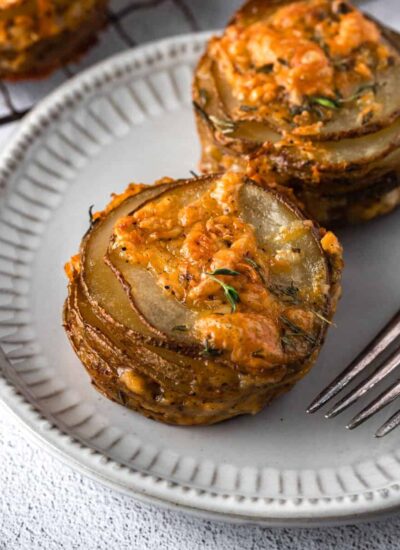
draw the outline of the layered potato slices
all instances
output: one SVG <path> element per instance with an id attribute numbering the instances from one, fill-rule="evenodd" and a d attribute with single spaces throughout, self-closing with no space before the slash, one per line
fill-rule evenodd
<path id="1" fill-rule="evenodd" d="M 93 41 L 97 33 L 105 24 L 106 7 L 109 0 L 0 0 L 0 78 L 16 79 L 36 77 L 45 75 L 54 69 L 75 58 L 85 51 Z"/>
<path id="2" fill-rule="evenodd" d="M 333 315 L 340 292 L 341 248 L 335 236 L 309 221 L 286 195 L 265 184 L 261 185 L 242 173 L 228 173 L 174 181 L 167 178 L 152 186 L 132 185 L 121 195 L 116 195 L 105 210 L 93 216 L 91 226 L 82 241 L 80 251 L 66 266 L 69 282 L 69 294 L 64 307 L 64 325 L 73 347 L 89 374 L 95 387 L 107 397 L 150 418 L 171 424 L 188 425 L 212 424 L 245 413 L 255 414 L 274 398 L 287 391 L 310 370 L 316 359 Z"/>
<path id="3" fill-rule="evenodd" d="M 235 15 L 221 36 L 212 38 L 196 69 L 193 88 L 193 99 L 202 149 L 201 168 L 206 172 L 216 172 L 229 167 L 241 167 L 251 159 L 254 173 L 260 171 L 267 179 L 270 172 L 283 185 L 290 186 L 311 217 L 325 224 L 367 220 L 390 211 L 400 202 L 399 172 L 400 168 L 400 35 L 363 14 L 345 0 L 249 0 Z"/>

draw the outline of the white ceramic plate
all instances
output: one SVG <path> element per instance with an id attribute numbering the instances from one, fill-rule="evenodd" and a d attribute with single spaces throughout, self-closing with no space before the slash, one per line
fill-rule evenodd
<path id="1" fill-rule="evenodd" d="M 326 422 L 321 415 L 307 416 L 304 411 L 311 398 L 353 357 L 395 311 L 400 301 L 398 233 L 400 229 L 400 212 L 341 234 L 346 250 L 344 294 L 337 316 L 337 328 L 332 330 L 314 371 L 291 392 L 256 417 L 242 417 L 213 427 L 179 428 L 158 424 L 108 401 L 95 391 L 71 349 L 61 326 L 61 308 L 67 292 L 63 264 L 76 250 L 88 223 L 88 206 L 103 207 L 111 192 L 122 190 L 130 180 L 151 182 L 162 176 L 187 177 L 200 156 L 190 104 L 190 87 L 193 67 L 202 50 L 206 35 L 192 35 L 159 42 L 112 58 L 63 86 L 27 117 L 0 160 L 0 342 L 5 354 L 1 357 L 0 395 L 4 403 L 55 453 L 88 474 L 112 486 L 146 500 L 215 517 L 280 525 L 302 525 L 349 521 L 396 509 L 400 503 L 400 449 L 397 432 L 382 440 L 373 440 L 374 429 L 391 413 L 390 407 L 380 416 L 351 434 L 343 426 L 354 410 L 343 417 Z"/>

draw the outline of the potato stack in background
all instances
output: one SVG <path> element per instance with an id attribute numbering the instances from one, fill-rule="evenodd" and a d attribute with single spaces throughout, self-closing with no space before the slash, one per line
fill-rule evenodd
<path id="1" fill-rule="evenodd" d="M 337 0 L 273 1 L 249 0 L 236 14 L 221 37 L 211 39 L 196 71 L 194 83 L 193 97 L 202 148 L 201 168 L 206 172 L 213 172 L 233 166 L 243 167 L 251 158 L 253 173 L 261 172 L 264 178 L 272 177 L 292 189 L 310 216 L 324 224 L 364 221 L 391 211 L 400 201 L 400 54 L 400 39 L 398 34 L 371 20 L 347 2 Z"/>
<path id="2" fill-rule="evenodd" d="M 70 61 L 86 50 L 92 44 L 97 32 L 105 25 L 105 19 L 107 0 L 0 0 L 0 78 L 7 79 L 28 78 L 45 75 L 54 69 Z"/>

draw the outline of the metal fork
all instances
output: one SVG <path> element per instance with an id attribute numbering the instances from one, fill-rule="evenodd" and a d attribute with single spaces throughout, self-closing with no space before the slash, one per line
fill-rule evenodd
<path id="1" fill-rule="evenodd" d="M 335 378 L 312 402 L 307 409 L 307 413 L 314 413 L 334 397 L 369 366 L 377 358 L 400 336 L 400 310 L 373 340 L 340 375 Z M 341 399 L 325 414 L 325 418 L 333 418 L 342 412 L 362 397 L 400 365 L 400 346 L 398 346 L 392 354 L 369 376 Z M 400 396 L 400 381 L 397 381 L 372 401 L 353 418 L 346 427 L 351 430 L 355 428 Z M 375 437 L 383 437 L 400 425 L 400 409 L 382 425 L 375 433 Z"/>

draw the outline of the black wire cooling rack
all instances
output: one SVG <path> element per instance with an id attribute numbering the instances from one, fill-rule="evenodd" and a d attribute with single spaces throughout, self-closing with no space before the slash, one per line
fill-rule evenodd
<path id="1" fill-rule="evenodd" d="M 177 17 L 183 18 L 186 24 L 186 28 L 191 31 L 196 31 L 200 30 L 200 26 L 190 5 L 188 0 L 121 0 L 112 3 L 107 15 L 108 19 L 108 29 L 114 30 L 119 39 L 120 43 L 114 50 L 115 52 L 122 49 L 135 47 L 138 43 L 130 31 L 128 21 L 130 16 L 136 12 L 142 12 L 146 10 L 156 10 L 164 5 L 168 12 L 168 16 L 172 18 Z M 0 80 L 0 102 L 1 106 L 0 115 L 0 128 L 19 120 L 35 105 L 36 101 L 28 101 L 28 104 L 22 108 L 16 104 L 11 88 L 16 86 L 21 87 L 22 83 L 11 85 Z M 75 74 L 74 70 L 70 66 L 66 66 L 60 72 L 62 79 L 57 79 L 57 85 L 66 80 Z M 53 86 L 49 85 L 46 90 L 44 88 L 42 94 L 35 94 L 37 100 L 51 90 Z"/>

